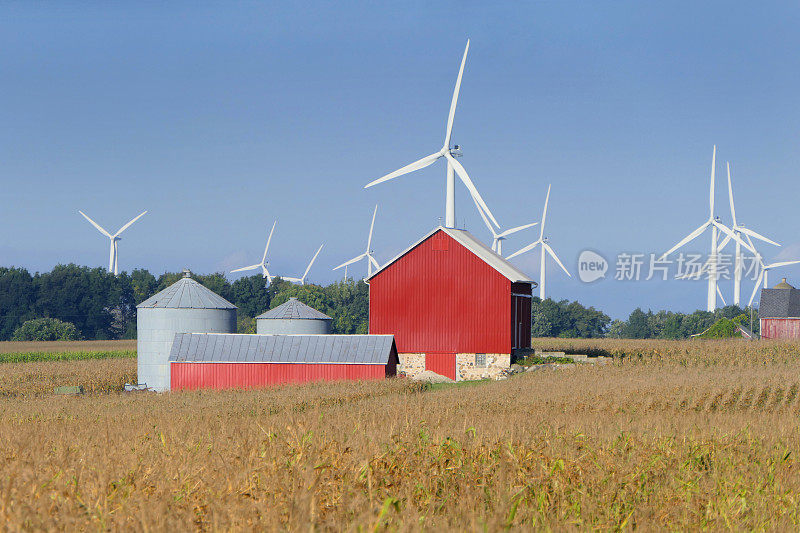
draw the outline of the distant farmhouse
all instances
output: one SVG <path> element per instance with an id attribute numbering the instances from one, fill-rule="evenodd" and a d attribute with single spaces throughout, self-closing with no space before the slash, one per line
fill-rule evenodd
<path id="1" fill-rule="evenodd" d="M 429 369 L 456 381 L 496 377 L 509 367 L 513 351 L 531 347 L 531 297 L 535 282 L 468 232 L 439 226 L 374 273 L 368 280 L 370 287 L 370 335 L 391 334 L 395 338 L 399 359 L 398 374 L 412 376 Z"/>
<path id="2" fill-rule="evenodd" d="M 765 339 L 800 339 L 800 291 L 791 285 L 784 279 L 772 289 L 762 289 L 759 308 L 759 313 L 761 337 Z"/>

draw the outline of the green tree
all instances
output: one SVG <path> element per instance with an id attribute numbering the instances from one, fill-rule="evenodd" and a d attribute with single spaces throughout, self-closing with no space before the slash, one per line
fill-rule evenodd
<path id="1" fill-rule="evenodd" d="M 27 270 L 19 268 L 10 268 L 0 267 L 0 340 L 9 340 L 14 332 L 23 322 L 36 316 L 36 289 L 33 278 Z"/>
<path id="2" fill-rule="evenodd" d="M 39 318 L 26 321 L 13 333 L 12 341 L 71 341 L 80 339 L 76 328 L 73 324 L 53 318 Z"/>
<path id="3" fill-rule="evenodd" d="M 631 314 L 628 319 L 627 323 L 623 329 L 623 336 L 626 338 L 630 338 L 641 339 L 652 338 L 652 331 L 648 314 L 638 307 Z"/>

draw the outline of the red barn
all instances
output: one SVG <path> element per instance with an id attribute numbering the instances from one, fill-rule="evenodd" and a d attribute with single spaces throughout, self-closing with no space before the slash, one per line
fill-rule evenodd
<path id="1" fill-rule="evenodd" d="M 495 376 L 509 367 L 513 350 L 531 347 L 531 295 L 535 282 L 468 232 L 450 228 L 438 227 L 369 277 L 370 293 L 370 334 L 392 334 L 395 338 L 400 364 L 397 371 L 410 376 L 427 369 L 457 380 L 476 379 Z"/>
<path id="2" fill-rule="evenodd" d="M 768 339 L 800 339 L 800 290 L 796 289 L 783 278 L 782 282 L 771 289 L 763 289 L 761 293 L 759 309 L 760 328 L 761 338 Z"/>

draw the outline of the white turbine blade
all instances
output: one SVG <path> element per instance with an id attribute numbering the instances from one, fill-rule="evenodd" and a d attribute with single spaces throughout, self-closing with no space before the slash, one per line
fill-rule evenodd
<path id="1" fill-rule="evenodd" d="M 716 288 L 717 293 L 723 304 L 724 305 L 726 306 L 727 304 L 719 287 L 718 285 Z"/>
<path id="2" fill-rule="evenodd" d="M 726 162 L 727 172 L 728 185 L 729 195 L 729 200 L 731 212 L 732 220 L 732 226 L 737 228 L 737 223 L 734 204 L 734 198 L 732 188 L 732 183 L 730 170 L 730 166 L 729 162 Z"/>
<path id="3" fill-rule="evenodd" d="M 266 278 L 271 284 L 272 277 L 269 272 L 266 266 L 262 263 L 261 268 L 262 266 L 262 278 Z"/>
<path id="4" fill-rule="evenodd" d="M 726 226 L 714 220 L 710 222 L 722 232 L 729 236 L 734 240 L 753 253 L 756 251 L 747 243 L 734 233 Z"/>
<path id="5" fill-rule="evenodd" d="M 755 250 L 755 246 L 752 240 L 749 235 L 745 234 L 745 237 L 751 247 L 750 250 Z M 757 252 L 753 252 L 756 253 L 758 256 L 758 253 Z"/>
<path id="6" fill-rule="evenodd" d="M 773 263 L 765 266 L 763 269 L 768 270 L 779 267 L 787 266 L 795 264 L 800 264 L 800 261 L 794 260 L 796 261 L 786 261 Z"/>
<path id="7" fill-rule="evenodd" d="M 334 268 L 333 270 L 336 270 L 357 262 L 365 257 L 367 257 L 367 253 L 364 253 Z"/>
<path id="8" fill-rule="evenodd" d="M 469 47 L 469 39 L 468 39 L 460 67 L 453 95 L 449 112 L 444 145 L 444 149 L 449 149 L 455 113 L 456 110 L 465 63 Z"/>
<path id="9" fill-rule="evenodd" d="M 372 220 L 369 233 L 366 253 L 369 254 L 369 253 L 371 249 L 371 242 L 373 233 L 374 225 L 378 207 L 378 205 L 376 204 L 372 219 Z"/>
<path id="10" fill-rule="evenodd" d="M 452 165 L 456 173 L 483 210 L 483 211 L 496 227 L 500 228 L 500 225 L 486 204 L 464 168 L 449 152 L 445 152 L 445 156 Z"/>
<path id="11" fill-rule="evenodd" d="M 553 250 L 548 244 L 543 242 L 542 244 L 546 250 L 549 254 L 557 263 L 570 278 L 572 276 L 557 256 Z"/>
<path id="12" fill-rule="evenodd" d="M 324 244 L 319 247 L 319 248 L 313 257 L 305 271 L 301 279 L 304 280 L 308 274 L 309 271 L 317 257 L 321 251 L 324 245 Z"/>
<path id="13" fill-rule="evenodd" d="M 387 181 L 402 175 L 427 167 L 443 156 L 442 152 L 439 151 L 414 162 L 367 184 L 364 188 L 368 188 Z"/>
<path id="14" fill-rule="evenodd" d="M 367 254 L 367 256 L 369 260 L 375 268 L 379 270 L 381 268 L 380 267 L 379 263 L 375 260 L 373 256 L 369 254 Z"/>
<path id="15" fill-rule="evenodd" d="M 479 213 L 482 219 L 494 238 L 498 237 L 494 230 L 494 228 L 484 213 L 477 200 L 474 196 L 471 195 L 471 199 L 472 198 L 477 210 Z"/>
<path id="16" fill-rule="evenodd" d="M 514 253 L 510 255 L 506 258 L 508 260 L 519 255 L 527 252 L 533 249 L 538 245 L 544 242 L 540 239 L 526 246 Z"/>
<path id="17" fill-rule="evenodd" d="M 719 244 L 717 248 L 717 252 L 721 252 L 727 245 L 730 241 L 732 236 L 726 235 L 725 239 Z"/>
<path id="18" fill-rule="evenodd" d="M 756 281 L 755 285 L 748 303 L 748 307 L 752 307 L 753 301 L 761 285 L 763 278 L 765 270 L 764 271 L 763 267 Z"/>
<path id="19" fill-rule="evenodd" d="M 231 273 L 253 270 L 263 267 L 262 266 L 262 264 L 255 264 L 257 265 L 252 265 L 236 269 L 231 271 Z"/>
<path id="20" fill-rule="evenodd" d="M 551 188 L 551 184 L 549 184 L 545 202 L 543 210 L 543 213 L 541 221 L 540 232 L 540 240 L 542 240 L 544 236 L 544 231 L 549 200 L 549 197 Z"/>
<path id="21" fill-rule="evenodd" d="M 262 259 L 262 264 L 265 264 L 266 262 L 267 253 L 269 248 L 270 243 L 277 221 L 278 220 L 274 221 L 274 222 L 269 234 L 267 243 L 264 252 Z"/>
<path id="22" fill-rule="evenodd" d="M 670 254 L 696 238 L 705 231 L 707 227 L 712 223 L 710 222 L 706 222 L 691 233 L 662 255 L 660 259 L 663 260 Z"/>
<path id="23" fill-rule="evenodd" d="M 283 280 L 293 282 L 302 283 L 303 281 L 303 279 L 290 277 L 282 277 Z"/>
<path id="24" fill-rule="evenodd" d="M 84 213 L 83 212 L 79 210 L 79 213 L 97 229 L 103 234 L 110 238 L 113 238 L 113 236 Z"/>
<path id="25" fill-rule="evenodd" d="M 710 216 L 713 220 L 714 216 L 714 203 L 715 181 L 715 169 L 716 149 L 716 145 L 714 145 L 712 157 L 712 164 L 710 186 L 710 199 L 709 197 L 710 205 Z"/>
<path id="26" fill-rule="evenodd" d="M 121 227 L 118 231 L 114 236 L 118 236 L 139 219 L 147 213 L 147 211 L 144 211 L 136 217 Z"/>
<path id="27" fill-rule="evenodd" d="M 538 223 L 531 223 L 525 225 L 519 226 L 505 231 L 499 234 L 498 237 L 505 237 L 522 230 L 538 225 Z"/>
<path id="28" fill-rule="evenodd" d="M 781 246 L 779 243 L 775 242 L 752 230 L 748 228 L 741 227 L 736 229 L 740 230 L 739 231 L 747 235 L 776 246 Z"/>

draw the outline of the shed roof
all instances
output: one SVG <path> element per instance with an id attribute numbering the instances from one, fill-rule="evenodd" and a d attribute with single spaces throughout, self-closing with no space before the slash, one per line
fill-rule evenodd
<path id="1" fill-rule="evenodd" d="M 483 261 L 513 283 L 530 283 L 533 287 L 537 286 L 536 282 L 530 278 L 507 260 L 492 250 L 473 235 L 465 230 L 450 228 L 439 226 L 427 234 L 372 274 L 368 279 L 371 279 L 404 256 L 423 242 L 439 231 L 444 232 L 466 248 Z"/>
<path id="2" fill-rule="evenodd" d="M 175 283 L 139 304 L 136 308 L 175 308 L 208 309 L 236 309 L 237 307 L 198 282 L 188 277 L 184 277 Z"/>
<path id="3" fill-rule="evenodd" d="M 328 320 L 332 320 L 331 317 L 301 302 L 293 297 L 286 302 L 256 317 L 256 319 L 291 319 Z"/>
<path id="4" fill-rule="evenodd" d="M 169 358 L 170 362 L 303 363 L 374 364 L 388 364 L 393 351 L 396 352 L 393 335 L 261 335 L 194 333 L 176 333 Z"/>
<path id="5" fill-rule="evenodd" d="M 800 318 L 800 290 L 794 289 L 772 288 L 774 289 L 762 289 L 761 294 L 759 308 L 759 318 Z"/>

